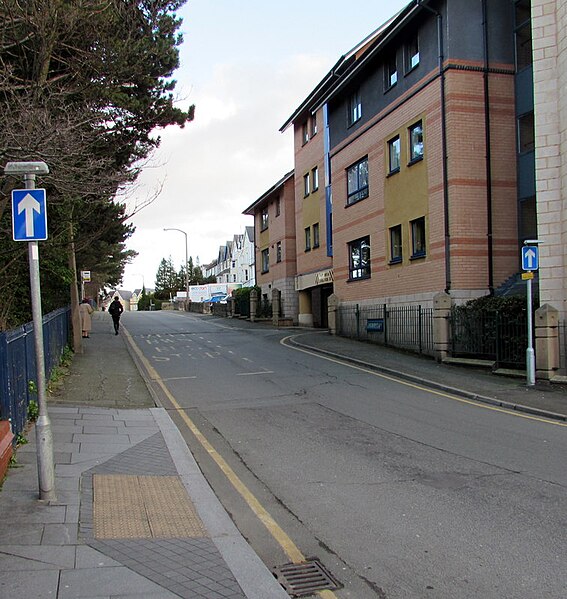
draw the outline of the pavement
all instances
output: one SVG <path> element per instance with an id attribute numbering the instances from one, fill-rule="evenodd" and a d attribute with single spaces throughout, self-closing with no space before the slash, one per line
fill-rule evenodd
<path id="1" fill-rule="evenodd" d="M 109 314 L 102 312 L 93 314 L 93 332 L 83 343 L 85 352 L 75 355 L 67 375 L 50 396 L 48 404 L 54 443 L 56 501 L 39 501 L 35 433 L 33 426 L 26 432 L 28 443 L 17 448 L 15 465 L 9 470 L 0 494 L 0 597 L 71 599 L 108 599 L 112 598 L 163 599 L 178 597 L 196 599 L 285 599 L 288 595 L 241 535 L 207 483 L 181 435 L 165 409 L 157 405 L 133 359 L 125 335 L 115 336 Z M 290 328 L 288 342 L 331 359 L 339 359 L 391 376 L 462 397 L 547 418 L 567 421 L 567 385 L 539 383 L 529 389 L 522 378 L 496 376 L 478 368 L 440 364 L 430 359 L 384 347 L 334 336 L 325 331 Z M 245 328 L 270 325 L 233 320 L 230 325 Z"/>
<path id="2" fill-rule="evenodd" d="M 105 312 L 94 313 L 91 337 L 83 340 L 84 354 L 76 354 L 64 382 L 47 401 L 54 448 L 56 501 L 39 501 L 35 433 L 33 425 L 27 432 L 28 443 L 17 447 L 17 464 L 8 471 L 0 492 L 0 597 L 71 599 L 173 599 L 287 599 L 286 592 L 241 535 L 207 483 L 181 435 L 164 408 L 157 406 L 134 362 L 123 335 L 115 336 L 110 316 Z"/>

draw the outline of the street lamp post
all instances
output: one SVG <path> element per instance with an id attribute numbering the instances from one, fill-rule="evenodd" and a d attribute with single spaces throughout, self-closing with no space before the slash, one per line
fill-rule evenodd
<path id="1" fill-rule="evenodd" d="M 185 236 L 185 275 L 186 291 L 185 310 L 188 310 L 189 300 L 189 281 L 188 258 L 188 237 L 186 232 L 180 229 L 176 228 L 164 228 L 163 231 L 170 231 L 172 230 L 180 232 Z"/>

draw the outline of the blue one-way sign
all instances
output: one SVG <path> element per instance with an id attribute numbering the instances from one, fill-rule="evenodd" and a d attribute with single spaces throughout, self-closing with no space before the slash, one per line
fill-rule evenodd
<path id="1" fill-rule="evenodd" d="M 522 246 L 522 269 L 525 271 L 534 271 L 538 270 L 539 266 L 538 247 L 536 246 Z"/>
<path id="2" fill-rule="evenodd" d="M 26 241 L 47 240 L 47 235 L 46 193 L 45 189 L 23 189 L 23 190 L 12 190 L 12 216 L 13 238 L 16 241 Z"/>

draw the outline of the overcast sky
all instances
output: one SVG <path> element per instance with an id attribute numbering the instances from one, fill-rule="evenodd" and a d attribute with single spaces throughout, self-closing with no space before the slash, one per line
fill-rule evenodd
<path id="1" fill-rule="evenodd" d="M 122 287 L 129 290 L 143 286 L 152 287 L 161 258 L 171 259 L 178 270 L 185 261 L 185 236 L 177 231 L 164 232 L 163 228 L 179 228 L 188 234 L 188 253 L 203 266 L 217 257 L 218 248 L 253 223 L 252 217 L 243 216 L 242 212 L 293 167 L 293 142 L 291 129 L 282 134 L 279 130 L 281 126 L 340 57 L 405 5 L 409 0 L 359 0 L 355 5 L 339 0 L 288 0 L 282 3 L 260 0 L 189 0 L 180 12 L 184 42 L 180 50 L 181 67 L 175 74 L 180 107 L 196 104 L 195 120 L 182 129 L 173 127 L 160 131 L 161 146 L 143 172 L 135 189 L 128 191 L 127 204 L 130 208 L 161 190 L 156 200 L 131 218 L 137 230 L 127 245 L 140 254 L 126 269 Z"/>

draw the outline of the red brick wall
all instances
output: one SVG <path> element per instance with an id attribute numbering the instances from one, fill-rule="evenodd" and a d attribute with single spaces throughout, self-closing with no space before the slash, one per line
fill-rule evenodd
<path id="1" fill-rule="evenodd" d="M 261 286 L 277 280 L 295 276 L 296 272 L 295 227 L 294 198 L 294 177 L 292 176 L 281 186 L 268 196 L 262 206 L 268 205 L 269 226 L 266 231 L 260 232 L 261 218 L 261 207 L 259 207 L 255 215 L 256 241 L 256 258 L 257 284 Z M 262 258 L 261 253 L 268 246 L 270 257 L 269 273 L 261 273 Z M 282 259 L 281 263 L 276 262 L 278 241 L 282 243 Z M 276 199 L 279 195 L 280 199 L 280 215 L 276 217 Z"/>
<path id="2" fill-rule="evenodd" d="M 400 296 L 431 296 L 445 288 L 445 250 L 440 82 L 436 80 L 414 96 L 404 98 L 397 109 L 386 115 L 377 115 L 372 125 L 362 134 L 356 133 L 332 152 L 335 291 L 343 301 L 386 300 Z M 451 245 L 451 290 L 462 295 L 488 291 L 487 201 L 483 82 L 483 73 L 474 71 L 451 70 L 446 73 L 446 97 L 450 235 Z M 422 167 L 426 169 L 426 228 L 427 258 L 394 265 L 388 264 L 389 234 L 385 215 L 392 212 L 392 201 L 405 201 L 392 191 L 394 178 L 401 182 L 406 168 L 402 157 L 402 170 L 387 181 L 385 146 L 393 133 L 406 127 L 421 116 L 424 127 L 425 153 Z M 496 287 L 517 270 L 516 162 L 513 76 L 492 74 L 489 79 L 491 124 L 494 278 Z M 370 235 L 372 276 L 369 280 L 348 282 L 348 242 L 366 235 Z M 346 208 L 346 168 L 367 154 L 369 161 L 369 197 Z M 416 189 L 415 194 L 424 193 L 424 189 Z"/>
<path id="3" fill-rule="evenodd" d="M 324 148 L 323 111 L 319 109 L 317 116 L 318 132 L 304 145 L 302 137 L 302 123 L 295 125 L 294 132 L 295 166 L 295 226 L 297 234 L 296 245 L 298 274 L 314 272 L 332 267 L 332 258 L 327 256 L 326 210 L 325 199 Z M 319 222 L 320 240 L 320 246 L 305 253 L 305 239 L 304 232 L 306 227 L 312 226 L 315 222 Z M 317 191 L 304 198 L 304 175 L 311 172 L 316 165 L 318 167 L 319 177 L 319 187 Z"/>

